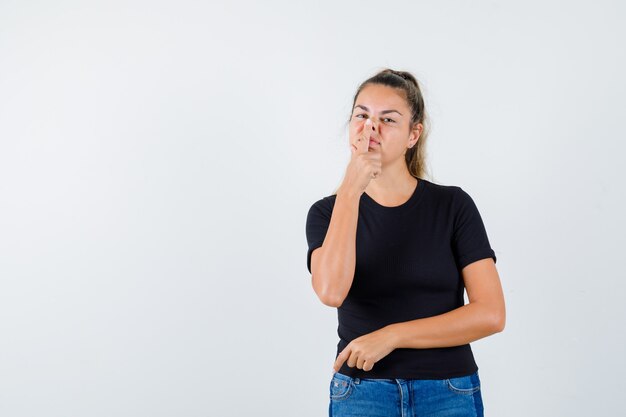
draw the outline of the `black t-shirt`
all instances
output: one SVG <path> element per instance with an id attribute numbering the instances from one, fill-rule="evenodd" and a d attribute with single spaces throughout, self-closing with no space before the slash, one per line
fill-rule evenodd
<path id="1" fill-rule="evenodd" d="M 490 245 L 482 219 L 472 198 L 461 187 L 439 185 L 419 177 L 415 190 L 407 202 L 395 207 L 382 206 L 364 192 L 360 197 L 356 239 L 356 267 L 352 285 L 346 298 L 338 310 L 338 341 L 336 356 L 355 338 L 379 329 L 389 324 L 439 315 L 464 305 L 464 283 L 460 269 L 473 262 L 490 257 L 496 262 L 496 255 Z M 354 377 L 371 378 L 441 379 L 468 375 L 478 370 L 470 345 L 422 349 L 404 348 L 396 349 L 376 363 L 370 371 L 349 367 L 345 361 L 338 372 Z M 307 266 L 310 273 L 312 251 L 323 244 L 334 206 L 336 193 L 316 201 L 310 208 L 306 222 L 306 235 L 308 243 Z"/>

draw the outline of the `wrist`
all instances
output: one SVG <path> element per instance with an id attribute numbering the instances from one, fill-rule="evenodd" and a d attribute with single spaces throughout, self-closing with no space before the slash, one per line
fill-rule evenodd
<path id="1" fill-rule="evenodd" d="M 391 346 L 395 349 L 402 347 L 402 336 L 401 338 L 402 333 L 400 330 L 398 323 L 394 323 L 386 326 L 382 329 L 385 331 L 387 337 L 390 342 Z"/>
<path id="2" fill-rule="evenodd" d="M 341 185 L 338 189 L 336 195 L 337 193 L 337 197 L 346 200 L 359 200 L 360 198 L 361 193 L 359 193 L 349 187 L 345 186 L 346 185 Z"/>

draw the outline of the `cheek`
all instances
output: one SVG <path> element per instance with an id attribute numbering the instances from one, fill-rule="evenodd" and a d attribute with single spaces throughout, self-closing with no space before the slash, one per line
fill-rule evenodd
<path id="1" fill-rule="evenodd" d="M 349 131 L 350 137 L 357 135 L 357 132 L 360 126 L 359 123 L 353 123 L 351 122 L 349 126 Z"/>

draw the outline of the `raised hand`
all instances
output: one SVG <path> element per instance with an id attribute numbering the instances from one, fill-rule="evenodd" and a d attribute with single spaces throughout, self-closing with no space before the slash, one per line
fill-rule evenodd
<path id="1" fill-rule="evenodd" d="M 371 118 L 366 120 L 357 131 L 356 139 L 350 144 L 351 148 L 351 159 L 346 170 L 346 174 L 341 187 L 361 195 L 371 180 L 376 178 L 382 171 L 382 165 L 379 138 L 372 126 Z"/>

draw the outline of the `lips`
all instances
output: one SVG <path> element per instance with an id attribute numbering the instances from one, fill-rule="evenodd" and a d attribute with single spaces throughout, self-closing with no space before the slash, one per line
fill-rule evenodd
<path id="1" fill-rule="evenodd" d="M 377 143 L 380 143 L 380 141 L 381 140 L 377 139 L 374 138 L 378 136 L 374 134 L 371 134 L 369 138 L 369 140 Z"/>

